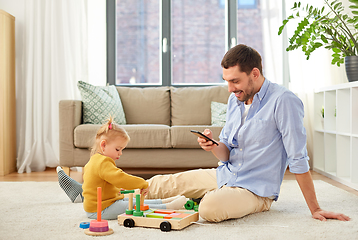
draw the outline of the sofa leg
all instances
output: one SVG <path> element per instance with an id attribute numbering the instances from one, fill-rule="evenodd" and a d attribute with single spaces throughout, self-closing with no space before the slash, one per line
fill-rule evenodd
<path id="1" fill-rule="evenodd" d="M 83 183 L 83 177 L 84 171 L 84 167 L 81 167 L 81 172 L 82 172 L 81 176 L 82 174 L 81 183 Z"/>
<path id="2" fill-rule="evenodd" d="M 70 176 L 70 169 L 71 168 L 67 167 L 62 166 L 63 171 L 69 176 Z"/>

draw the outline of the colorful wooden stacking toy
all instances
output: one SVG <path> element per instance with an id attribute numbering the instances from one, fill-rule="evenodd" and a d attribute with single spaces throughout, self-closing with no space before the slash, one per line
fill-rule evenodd
<path id="1" fill-rule="evenodd" d="M 101 219 L 102 205 L 102 191 L 101 187 L 98 187 L 97 190 L 97 220 L 92 220 L 88 229 L 85 229 L 85 234 L 95 236 L 103 236 L 112 234 L 114 232 L 113 229 L 109 228 L 107 220 L 103 220 Z"/>
<path id="2" fill-rule="evenodd" d="M 149 210 L 149 206 L 146 204 L 144 204 L 144 196 L 142 195 L 136 195 L 136 206 L 133 208 L 136 210 L 138 209 L 135 207 L 138 206 L 138 200 L 137 200 L 139 197 L 140 201 L 139 199 L 140 207 L 140 211 L 144 211 Z"/>
<path id="3" fill-rule="evenodd" d="M 133 211 L 133 216 L 143 216 L 143 211 L 141 211 L 141 208 L 136 207 L 134 213 Z M 140 200 L 140 196 L 138 193 L 136 196 L 136 206 L 140 206 L 141 201 Z"/>
<path id="4" fill-rule="evenodd" d="M 129 194 L 128 199 L 129 199 L 128 208 L 127 210 L 126 208 L 126 214 L 131 215 L 133 215 L 133 196 L 134 190 L 123 190 L 119 192 L 122 194 Z"/>

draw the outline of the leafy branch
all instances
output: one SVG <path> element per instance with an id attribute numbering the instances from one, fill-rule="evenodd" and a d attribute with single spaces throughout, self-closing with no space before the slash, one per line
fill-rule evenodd
<path id="1" fill-rule="evenodd" d="M 284 20 L 283 21 L 283 25 L 279 27 L 278 35 L 281 35 L 287 24 L 294 19 L 298 19 L 300 20 L 293 35 L 289 40 L 289 45 L 285 51 L 291 51 L 301 47 L 306 56 L 307 61 L 313 51 L 323 46 L 333 51 L 331 64 L 339 66 L 343 63 L 346 56 L 358 56 L 358 50 L 357 32 L 358 28 L 358 0 L 348 0 L 351 4 L 349 7 L 353 16 L 349 18 L 348 14 L 344 13 L 344 8 L 341 1 L 335 0 L 323 0 L 328 7 L 328 11 L 325 11 L 325 6 L 318 8 L 308 4 L 306 6 L 302 6 L 301 2 L 295 2 L 293 8 L 290 8 L 294 13 Z"/>

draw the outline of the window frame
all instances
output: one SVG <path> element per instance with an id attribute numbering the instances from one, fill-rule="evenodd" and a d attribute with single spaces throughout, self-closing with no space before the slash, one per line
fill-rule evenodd
<path id="1" fill-rule="evenodd" d="M 107 25 L 106 23 L 107 41 L 107 59 L 106 57 L 107 63 L 107 84 L 112 85 L 117 85 L 115 84 L 116 76 L 116 35 L 115 37 L 116 31 L 116 12 L 115 10 L 116 0 L 107 0 L 106 3 L 106 19 Z"/>

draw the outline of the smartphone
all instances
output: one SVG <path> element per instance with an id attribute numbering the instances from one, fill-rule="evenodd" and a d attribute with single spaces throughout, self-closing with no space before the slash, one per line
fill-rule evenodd
<path id="1" fill-rule="evenodd" d="M 214 140 L 208 137 L 200 132 L 195 130 L 191 130 L 191 132 L 195 135 L 199 137 L 205 138 L 206 140 L 211 141 L 218 146 L 219 146 L 218 142 L 217 142 Z"/>

